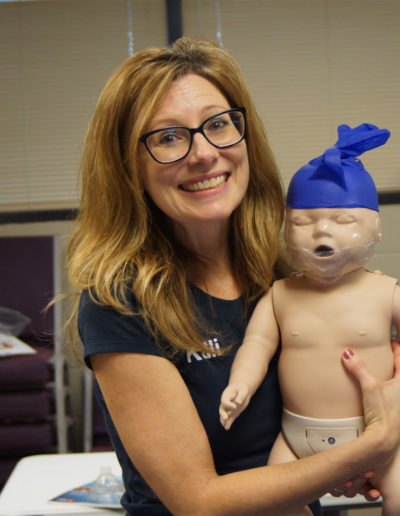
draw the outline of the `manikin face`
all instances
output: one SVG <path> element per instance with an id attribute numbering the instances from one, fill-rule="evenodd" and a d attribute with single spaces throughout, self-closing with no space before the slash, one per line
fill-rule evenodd
<path id="1" fill-rule="evenodd" d="M 176 232 L 195 229 L 199 225 L 210 228 L 214 224 L 226 224 L 235 208 L 239 205 L 245 194 L 249 178 L 249 166 L 245 139 L 230 148 L 219 149 L 211 145 L 201 133 L 195 133 L 192 146 L 188 155 L 179 161 L 168 164 L 160 164 L 151 157 L 143 144 L 140 150 L 142 174 L 145 189 L 155 203 L 172 221 Z M 208 118 L 232 107 L 222 93 L 209 81 L 195 74 L 188 74 L 172 84 L 148 127 L 148 131 L 174 126 L 182 126 L 190 128 L 197 128 Z"/>
<path id="2" fill-rule="evenodd" d="M 364 208 L 331 208 L 299 209 L 287 208 L 285 227 L 285 239 L 290 258 L 297 271 L 302 272 L 308 277 L 318 283 L 328 284 L 333 283 L 348 273 L 363 267 L 372 255 L 374 251 L 376 242 L 381 239 L 379 215 L 376 211 Z"/>

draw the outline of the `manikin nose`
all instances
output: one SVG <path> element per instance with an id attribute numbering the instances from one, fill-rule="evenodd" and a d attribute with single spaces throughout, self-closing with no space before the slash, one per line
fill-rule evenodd
<path id="1" fill-rule="evenodd" d="M 324 245 L 318 245 L 314 250 L 314 254 L 322 258 L 325 257 L 329 257 L 333 255 L 334 251 L 333 247 L 326 245 L 327 241 L 326 238 L 330 238 L 332 235 L 330 230 L 330 226 L 329 221 L 322 220 L 317 222 L 314 226 L 314 231 L 313 236 L 316 240 L 316 244 L 319 244 L 320 240 L 319 239 L 323 238 L 325 243 Z"/>
<path id="2" fill-rule="evenodd" d="M 313 235 L 316 239 L 316 237 L 325 236 L 330 236 L 332 235 L 331 230 L 331 226 L 328 220 L 321 220 L 316 223 L 315 222 Z"/>

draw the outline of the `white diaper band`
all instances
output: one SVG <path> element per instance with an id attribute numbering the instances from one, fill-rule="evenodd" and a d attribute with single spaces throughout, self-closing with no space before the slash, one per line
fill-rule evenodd
<path id="1" fill-rule="evenodd" d="M 364 417 L 356 417 L 340 419 L 321 419 L 304 417 L 283 409 L 282 424 L 282 431 L 287 441 L 292 449 L 298 457 L 303 457 L 329 449 L 335 446 L 343 444 L 356 438 L 362 433 L 365 427 Z"/>

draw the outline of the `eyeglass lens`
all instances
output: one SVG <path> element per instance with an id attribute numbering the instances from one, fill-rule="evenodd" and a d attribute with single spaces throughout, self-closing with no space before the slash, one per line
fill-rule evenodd
<path id="1" fill-rule="evenodd" d="M 154 132 L 147 137 L 147 145 L 151 153 L 155 159 L 161 162 L 170 162 L 178 160 L 184 157 L 188 152 L 191 145 L 193 132 L 201 132 L 210 143 L 218 148 L 222 148 L 231 146 L 241 141 L 244 135 L 245 126 L 243 113 L 241 111 L 231 110 L 231 111 L 220 113 L 205 121 L 198 129 L 194 131 L 184 127 L 170 127 Z"/>

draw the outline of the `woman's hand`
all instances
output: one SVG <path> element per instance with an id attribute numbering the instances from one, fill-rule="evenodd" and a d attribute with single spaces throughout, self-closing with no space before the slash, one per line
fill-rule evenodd
<path id="1" fill-rule="evenodd" d="M 393 442 L 398 442 L 399 417 L 397 408 L 400 400 L 400 344 L 393 340 L 392 345 L 394 360 L 394 378 L 385 382 L 377 382 L 367 369 L 364 362 L 350 349 L 346 350 L 343 355 L 343 362 L 346 369 L 359 381 L 362 391 L 366 423 L 370 431 L 375 429 L 380 432 L 389 432 Z M 373 471 L 368 471 L 363 474 L 359 475 L 344 483 L 339 487 L 330 491 L 331 495 L 336 497 L 345 496 L 351 498 L 358 494 L 362 495 L 369 501 L 374 501 L 381 496 L 380 491 L 371 485 L 369 480 L 373 475 Z M 394 443 L 393 448 L 398 445 Z"/>
<path id="2" fill-rule="evenodd" d="M 394 374 L 393 378 L 387 381 L 378 381 L 371 375 L 363 361 L 351 349 L 347 349 L 343 354 L 343 363 L 346 370 L 354 376 L 358 381 L 361 387 L 366 427 L 365 432 L 371 434 L 373 432 L 376 439 L 378 449 L 382 452 L 382 466 L 390 460 L 394 451 L 399 444 L 400 438 L 400 343 L 396 341 L 392 341 L 392 347 L 394 359 Z"/>
<path id="3" fill-rule="evenodd" d="M 359 494 L 363 495 L 367 501 L 376 501 L 381 495 L 380 491 L 370 484 L 369 480 L 373 475 L 373 471 L 368 471 L 361 475 L 357 476 L 350 480 L 344 483 L 340 488 L 332 489 L 330 492 L 331 495 L 335 497 L 345 496 L 346 497 L 351 498 Z"/>

